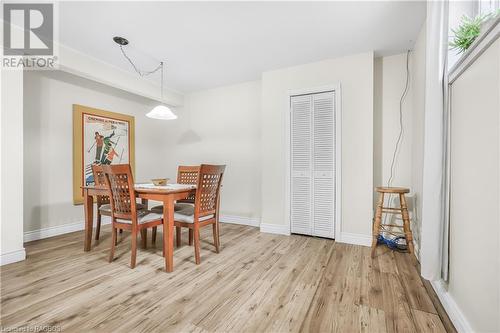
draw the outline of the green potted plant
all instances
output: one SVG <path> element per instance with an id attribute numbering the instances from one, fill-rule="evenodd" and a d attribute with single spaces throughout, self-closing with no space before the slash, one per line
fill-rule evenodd
<path id="1" fill-rule="evenodd" d="M 481 29 L 485 22 L 491 19 L 496 17 L 500 12 L 497 10 L 496 12 L 490 13 L 486 15 L 479 15 L 473 18 L 466 16 L 462 16 L 460 26 L 456 29 L 451 29 L 454 35 L 452 40 L 449 45 L 450 45 L 451 49 L 456 50 L 460 53 L 464 52 L 471 46 L 475 39 L 480 35 Z"/>

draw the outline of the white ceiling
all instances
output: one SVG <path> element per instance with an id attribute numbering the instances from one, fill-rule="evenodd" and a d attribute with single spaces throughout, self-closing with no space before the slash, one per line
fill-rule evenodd
<path id="1" fill-rule="evenodd" d="M 378 56 L 400 53 L 412 46 L 425 18 L 425 2 L 402 2 L 398 1 L 380 2 L 122 2 L 61 2 L 59 7 L 60 39 L 63 44 L 126 70 L 132 70 L 112 40 L 112 36 L 124 36 L 130 41 L 127 50 L 140 67 L 146 69 L 155 67 L 155 59 L 166 60 L 166 86 L 182 92 L 187 92 L 224 85 L 258 79 L 263 71 L 374 50 Z M 159 74 L 150 79 L 159 80 Z"/>

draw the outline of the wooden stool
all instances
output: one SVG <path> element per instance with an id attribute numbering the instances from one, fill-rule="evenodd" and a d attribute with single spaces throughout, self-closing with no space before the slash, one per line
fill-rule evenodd
<path id="1" fill-rule="evenodd" d="M 372 234 L 373 236 L 371 253 L 371 257 L 374 257 L 379 235 L 381 230 L 396 235 L 404 235 L 407 243 L 408 248 L 410 253 L 413 254 L 414 250 L 412 234 L 410 227 L 410 222 L 405 194 L 410 192 L 409 188 L 386 187 L 376 187 L 376 190 L 379 194 L 379 199 L 377 204 L 373 226 L 373 230 Z M 402 215 L 403 227 L 395 224 L 382 224 L 382 213 L 397 214 Z M 399 208 L 383 207 L 384 201 L 384 197 L 386 193 L 391 194 L 399 194 L 400 206 Z M 404 232 L 396 232 L 385 229 L 387 227 L 391 227 L 402 228 Z"/>

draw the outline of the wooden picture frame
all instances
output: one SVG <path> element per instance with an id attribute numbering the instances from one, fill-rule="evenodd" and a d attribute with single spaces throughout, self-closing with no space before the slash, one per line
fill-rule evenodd
<path id="1" fill-rule="evenodd" d="M 91 185 L 93 182 L 93 176 L 91 170 L 91 164 L 130 164 L 133 172 L 135 173 L 135 120 L 133 116 L 107 111 L 75 104 L 73 104 L 73 204 L 83 204 L 83 192 L 81 187 L 85 185 Z"/>

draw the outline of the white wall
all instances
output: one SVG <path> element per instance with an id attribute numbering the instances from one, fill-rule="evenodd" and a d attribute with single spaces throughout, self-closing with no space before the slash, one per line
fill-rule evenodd
<path id="1" fill-rule="evenodd" d="M 226 165 L 221 198 L 221 214 L 257 219 L 261 217 L 260 201 L 261 191 L 261 134 L 260 130 L 261 88 L 260 80 L 227 86 L 191 93 L 185 96 L 184 108 L 178 112 L 179 118 L 175 123 L 175 128 L 169 128 L 168 139 L 166 143 L 166 159 L 168 175 L 174 178 L 178 164 L 191 165 L 205 163 Z"/>
<path id="2" fill-rule="evenodd" d="M 262 117 L 261 121 L 262 139 L 262 224 L 287 227 L 289 223 L 285 218 L 285 172 L 286 168 L 285 153 L 285 116 L 287 109 L 287 94 L 289 90 L 304 89 L 336 84 L 342 84 L 342 225 L 342 232 L 359 235 L 369 238 L 372 218 L 373 160 L 373 52 L 323 61 L 262 73 Z"/>
<path id="3" fill-rule="evenodd" d="M 188 94 L 185 107 L 176 109 L 179 120 L 166 122 L 150 119 L 144 116 L 155 102 L 126 92 L 63 72 L 31 72 L 25 72 L 24 83 L 24 131 L 25 135 L 24 154 L 25 167 L 24 172 L 25 185 L 24 198 L 24 232 L 83 223 L 83 208 L 72 204 L 72 104 L 78 104 L 135 116 L 136 181 L 147 181 L 151 178 L 167 177 L 175 181 L 178 164 L 222 163 L 227 165 L 222 196 L 221 214 L 252 218 L 257 224 L 260 217 L 260 194 L 261 190 L 260 159 L 260 115 L 261 93 L 259 81 L 251 82 Z"/>
<path id="4" fill-rule="evenodd" d="M 0 197 L 0 265 L 22 260 L 26 257 L 23 244 L 23 155 L 21 147 L 23 146 L 23 70 L 2 70 L 0 83 L 1 87 L 0 134 L 0 147 L 1 151 L 0 170 L 0 182 L 1 186 Z"/>
<path id="5" fill-rule="evenodd" d="M 451 114 L 451 188 L 450 215 L 450 264 L 448 292 L 461 310 L 475 332 L 496 332 L 500 330 L 500 186 L 500 40 L 496 40 L 452 85 Z"/>
<path id="6" fill-rule="evenodd" d="M 406 80 L 406 53 L 391 56 L 376 58 L 374 64 L 374 143 L 374 186 L 386 186 L 390 176 L 391 163 L 400 126 L 399 105 L 400 99 L 404 89 Z M 412 96 L 411 85 L 403 104 L 403 135 L 396 156 L 392 186 L 411 187 L 412 159 Z"/>
<path id="7" fill-rule="evenodd" d="M 403 104 L 403 125 L 404 133 L 396 159 L 394 176 L 392 186 L 410 187 L 411 191 L 408 197 L 414 240 L 417 252 L 420 244 L 421 205 L 423 156 L 425 85 L 425 24 L 424 24 L 411 51 L 409 64 L 410 76 L 409 90 Z M 391 56 L 376 58 L 374 64 L 374 186 L 386 186 L 390 175 L 390 166 L 395 145 L 399 131 L 399 101 L 404 88 L 406 76 L 406 53 Z M 374 204 L 378 196 L 374 193 Z M 394 200 L 393 204 L 398 204 L 398 200 Z"/>
<path id="8" fill-rule="evenodd" d="M 391 173 L 391 165 L 397 141 L 400 131 L 400 100 L 405 88 L 407 73 L 407 53 L 384 57 L 376 58 L 374 64 L 374 186 L 387 186 Z M 410 193 L 406 195 L 411 218 L 414 222 L 416 217 L 414 201 L 415 197 L 413 187 L 412 173 L 415 171 L 412 163 L 413 153 L 412 149 L 413 141 L 413 95 L 414 87 L 412 83 L 412 78 L 420 73 L 414 73 L 413 60 L 414 56 L 411 52 L 408 58 L 409 79 L 407 92 L 402 105 L 403 133 L 396 153 L 391 186 L 410 188 Z M 400 216 L 386 214 L 384 223 L 403 225 Z M 398 195 L 386 196 L 385 205 L 394 207 L 399 205 Z M 375 206 L 378 199 L 378 193 L 374 192 L 373 201 Z M 419 229 L 414 227 L 412 231 L 414 235 Z M 416 235 L 415 240 L 420 238 Z"/>
<path id="9" fill-rule="evenodd" d="M 136 181 L 143 181 L 165 175 L 166 162 L 168 158 L 163 144 L 167 140 L 165 133 L 171 124 L 148 118 L 144 116 L 155 103 L 150 100 L 140 97 L 60 71 L 26 71 L 24 78 L 24 206 L 24 232 L 74 223 L 83 223 L 83 207 L 72 205 L 72 175 L 73 169 L 72 152 L 73 148 L 72 137 L 72 103 L 135 116 Z"/>

